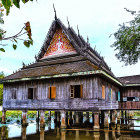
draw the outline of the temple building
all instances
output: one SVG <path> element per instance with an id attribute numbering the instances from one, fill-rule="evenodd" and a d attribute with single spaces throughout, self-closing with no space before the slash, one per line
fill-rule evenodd
<path id="1" fill-rule="evenodd" d="M 132 102 L 136 103 L 137 102 L 139 103 L 140 84 L 137 84 L 140 80 L 136 81 L 135 83 L 131 83 L 132 78 L 127 77 L 123 77 L 119 78 L 115 77 L 110 68 L 104 60 L 104 58 L 99 55 L 98 52 L 91 47 L 87 39 L 86 42 L 80 34 L 76 34 L 72 27 L 67 27 L 56 17 L 51 26 L 45 39 L 44 43 L 36 57 L 36 62 L 27 66 L 23 66 L 19 71 L 8 76 L 3 79 L 4 88 L 3 93 L 3 117 L 2 121 L 5 122 L 5 110 L 23 110 L 23 123 L 26 123 L 26 116 L 28 110 L 35 110 L 40 111 L 40 123 L 43 124 L 44 122 L 44 110 L 60 112 L 61 118 L 61 127 L 66 127 L 66 116 L 67 112 L 75 112 L 78 116 L 80 112 L 93 112 L 94 123 L 93 128 L 99 128 L 99 114 L 103 114 L 104 120 L 104 124 L 107 128 L 108 124 L 108 119 L 109 113 L 112 113 L 112 123 L 116 123 L 114 113 L 120 112 L 120 110 L 135 109 L 140 106 L 132 106 Z"/>

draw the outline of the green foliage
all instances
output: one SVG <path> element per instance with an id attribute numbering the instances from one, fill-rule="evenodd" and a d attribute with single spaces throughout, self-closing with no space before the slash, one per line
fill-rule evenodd
<path id="1" fill-rule="evenodd" d="M 4 31 L 1 27 L 0 30 L 0 39 L 1 43 L 3 41 L 10 41 L 14 44 L 12 46 L 15 51 L 17 47 L 17 40 L 22 40 L 24 45 L 27 47 L 31 47 L 29 46 L 34 44 L 33 43 L 31 31 L 30 22 L 28 22 L 24 24 L 26 25 L 15 35 L 8 37 L 6 37 L 6 31 Z M 6 10 L 6 14 L 7 16 L 10 12 L 10 9 L 13 5 L 17 7 L 18 8 L 20 8 L 20 2 L 23 2 L 24 4 L 30 1 L 34 1 L 32 0 L 0 0 L 0 24 L 4 24 L 3 15 L 4 17 L 4 10 Z M 2 44 L 4 43 L 0 44 L 2 47 L 0 49 L 1 52 L 5 52 L 5 50 L 4 46 L 8 45 L 6 44 Z M 19 37 L 21 37 L 25 34 L 26 34 L 28 38 L 24 39 Z"/>
<path id="2" fill-rule="evenodd" d="M 116 57 L 121 61 L 125 63 L 125 65 L 129 65 L 137 63 L 139 58 L 140 58 L 140 11 L 136 13 L 135 11 L 131 11 L 125 8 L 126 10 L 127 11 L 131 13 L 134 17 L 133 20 L 130 21 L 121 25 L 119 25 L 119 27 L 118 31 L 114 33 L 115 41 L 111 46 L 115 48 L 116 51 L 117 49 Z"/>
<path id="3" fill-rule="evenodd" d="M 0 84 L 0 105 L 2 105 L 3 97 L 3 84 Z M 0 74 L 0 79 L 4 78 L 4 73 L 2 71 Z"/>

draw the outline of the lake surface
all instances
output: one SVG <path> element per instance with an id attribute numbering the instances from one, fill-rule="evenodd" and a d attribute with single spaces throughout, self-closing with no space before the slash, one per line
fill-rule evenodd
<path id="1" fill-rule="evenodd" d="M 0 138 L 3 139 L 17 140 L 21 139 L 28 140 L 140 140 L 140 121 L 136 120 L 129 120 L 131 126 L 127 124 L 112 126 L 109 127 L 111 128 L 107 128 L 105 129 L 101 127 L 100 130 L 93 130 L 92 125 L 92 121 L 90 118 L 89 123 L 86 123 L 85 121 L 85 117 L 83 121 L 84 125 L 81 124 L 80 126 L 77 125 L 69 127 L 66 129 L 61 129 L 58 127 L 60 126 L 55 123 L 54 122 L 54 116 L 52 116 L 51 119 L 51 121 L 46 120 L 44 128 L 40 127 L 38 123 L 36 123 L 36 119 L 35 118 L 31 119 L 28 119 L 28 124 L 27 126 L 23 126 L 15 119 L 14 119 L 5 125 L 1 124 L 0 125 Z"/>

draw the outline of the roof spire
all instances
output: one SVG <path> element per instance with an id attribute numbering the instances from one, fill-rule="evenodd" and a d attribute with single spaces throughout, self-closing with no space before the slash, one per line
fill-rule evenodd
<path id="1" fill-rule="evenodd" d="M 57 17 L 55 7 L 53 3 L 53 5 L 55 16 L 55 20 L 57 20 Z"/>
<path id="2" fill-rule="evenodd" d="M 89 45 L 89 39 L 87 35 L 87 42 Z"/>
<path id="3" fill-rule="evenodd" d="M 78 35 L 80 35 L 78 26 L 77 24 Z"/>
<path id="4" fill-rule="evenodd" d="M 70 28 L 70 24 L 67 16 L 68 27 Z"/>

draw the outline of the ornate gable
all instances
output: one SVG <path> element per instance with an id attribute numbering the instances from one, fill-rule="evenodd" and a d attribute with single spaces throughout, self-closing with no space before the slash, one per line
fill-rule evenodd
<path id="1" fill-rule="evenodd" d="M 52 40 L 51 41 L 49 46 L 46 52 L 42 58 L 42 59 L 51 57 L 55 57 L 63 55 L 76 54 L 76 50 L 74 48 L 70 43 L 68 39 L 64 33 L 61 28 L 57 28 Z"/>

